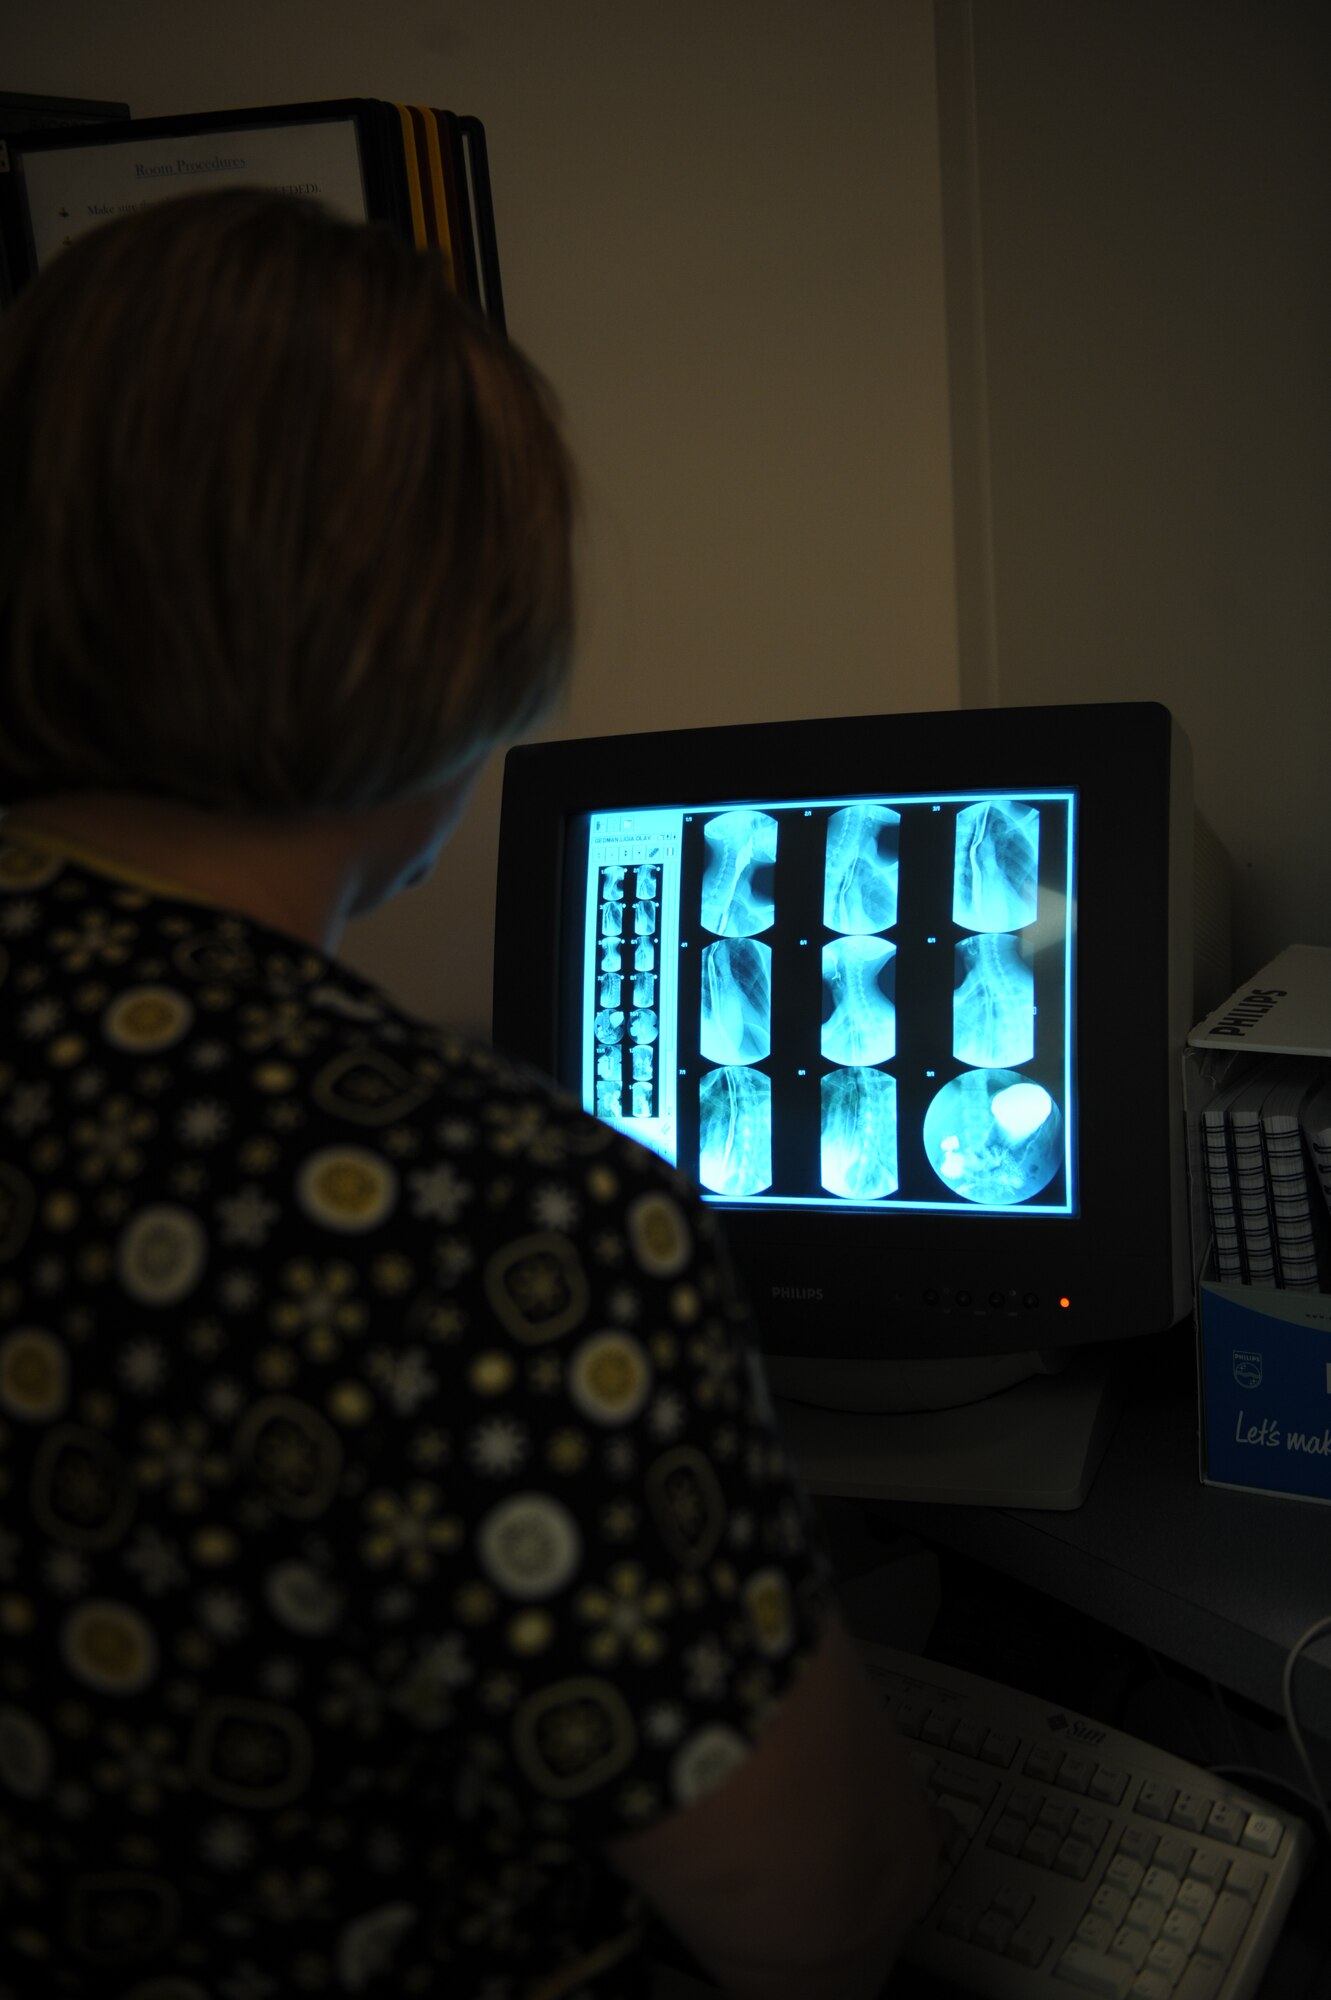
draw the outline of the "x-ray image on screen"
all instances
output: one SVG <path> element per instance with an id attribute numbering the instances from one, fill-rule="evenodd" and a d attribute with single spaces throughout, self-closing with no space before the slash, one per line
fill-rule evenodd
<path id="1" fill-rule="evenodd" d="M 998 932 L 1017 930 L 1034 921 L 1037 913 L 1040 813 L 1034 806 L 1007 799 L 984 799 L 966 807 L 957 814 L 952 921 L 971 931 Z"/>
<path id="2" fill-rule="evenodd" d="M 898 899 L 900 814 L 881 803 L 861 803 L 832 813 L 827 822 L 823 894 L 823 923 L 828 930 L 847 935 L 867 935 L 889 929 L 897 922 Z"/>
<path id="3" fill-rule="evenodd" d="M 724 1196 L 743 1197 L 766 1191 L 772 1183 L 772 1081 L 759 1069 L 729 1066 L 712 1069 L 703 1074 L 699 1094 L 700 1125 L 699 1178 L 704 1187 Z"/>
<path id="4" fill-rule="evenodd" d="M 891 1074 L 876 1068 L 834 1069 L 820 1080 L 820 1151 L 822 1184 L 830 1193 L 850 1200 L 877 1201 L 896 1192 L 898 1185 L 897 1118 L 897 1084 Z"/>
<path id="5" fill-rule="evenodd" d="M 953 1053 L 957 1061 L 978 1067 L 1010 1067 L 1031 1061 L 1035 1052 L 1035 1006 L 1033 969 L 1023 953 L 1020 938 L 1006 932 L 961 938 L 955 949 L 957 983 L 953 998 Z"/>
<path id="6" fill-rule="evenodd" d="M 1039 1084 L 1008 1068 L 963 1071 L 935 1095 L 924 1120 L 924 1144 L 929 1163 L 944 1185 L 967 1200 L 981 1205 L 1006 1207 L 1026 1201 L 1053 1178 L 1062 1163 L 1062 1116 L 1050 1093 Z"/>
<path id="7" fill-rule="evenodd" d="M 701 1014 L 700 1047 L 704 1058 L 722 1064 L 749 1064 L 766 1058 L 771 1048 L 771 949 L 750 937 L 722 939 L 702 951 Z"/>
<path id="8" fill-rule="evenodd" d="M 588 814 L 575 866 L 581 958 L 578 1040 L 584 1102 L 694 1175 L 714 1202 L 1078 1213 L 1075 1045 L 1077 793 L 963 791 L 803 798 L 796 793 Z"/>
<path id="9" fill-rule="evenodd" d="M 870 1065 L 890 1060 L 896 1052 L 896 1015 L 892 990 L 896 946 L 878 937 L 846 937 L 825 945 L 822 954 L 824 1013 L 820 1044 L 822 1056 L 837 1064 Z"/>
<path id="10" fill-rule="evenodd" d="M 704 828 L 706 851 L 700 910 L 702 925 L 714 934 L 725 937 L 749 937 L 769 929 L 775 916 L 773 873 L 777 857 L 778 825 L 775 817 L 757 810 L 732 810 L 709 817 Z"/>

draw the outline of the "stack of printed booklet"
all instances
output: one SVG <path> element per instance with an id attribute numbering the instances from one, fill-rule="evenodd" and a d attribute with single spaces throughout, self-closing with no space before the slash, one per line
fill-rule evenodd
<path id="1" fill-rule="evenodd" d="M 1190 1049 L 1215 1053 L 1205 1058 L 1206 1089 L 1192 1092 L 1194 1157 L 1199 1167 L 1213 1251 L 1212 1274 L 1219 1282 L 1303 1290 L 1331 1291 L 1331 949 L 1297 945 L 1279 956 L 1191 1035 Z"/>
<path id="2" fill-rule="evenodd" d="M 139 120 L 115 115 L 124 107 L 71 102 L 63 114 L 59 100 L 32 99 L 32 127 L 14 130 L 24 100 L 8 98 L 4 126 L 9 171 L 0 172 L 0 269 L 11 294 L 77 235 L 98 222 L 188 190 L 238 184 L 267 185 L 311 196 L 353 221 L 384 221 L 421 247 L 434 246 L 447 262 L 454 287 L 503 329 L 504 320 L 484 131 L 478 120 L 429 107 L 358 98 Z"/>

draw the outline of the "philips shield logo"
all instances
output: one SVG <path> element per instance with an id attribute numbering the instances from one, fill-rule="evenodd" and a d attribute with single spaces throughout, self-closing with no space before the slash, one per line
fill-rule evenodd
<path id="1" fill-rule="evenodd" d="M 1257 1352 L 1234 1350 L 1232 1355 L 1233 1373 L 1236 1383 L 1247 1389 L 1254 1389 L 1261 1384 L 1263 1377 L 1263 1362 L 1261 1353 Z"/>

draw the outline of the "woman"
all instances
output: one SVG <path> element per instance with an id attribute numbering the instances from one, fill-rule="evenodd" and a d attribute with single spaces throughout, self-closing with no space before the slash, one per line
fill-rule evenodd
<path id="1" fill-rule="evenodd" d="M 309 1993 L 600 1996 L 646 1991 L 645 1905 L 736 1995 L 870 1994 L 926 1896 L 935 1843 L 926 1807 L 824 1593 L 805 1501 L 783 1459 L 708 1214 L 679 1177 L 492 1052 L 409 1017 L 335 958 L 343 923 L 428 873 L 486 757 L 543 711 L 562 683 L 571 635 L 571 477 L 545 388 L 525 360 L 457 302 L 436 259 L 280 194 L 234 190 L 164 203 L 78 239 L 0 322 L 0 1125 L 0 1579 L 0 1851 L 12 1889 L 0 1950 L 0 1991 L 187 2000 Z"/>

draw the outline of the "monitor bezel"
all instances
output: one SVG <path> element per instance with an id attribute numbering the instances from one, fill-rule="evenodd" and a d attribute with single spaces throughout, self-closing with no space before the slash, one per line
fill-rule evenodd
<path id="1" fill-rule="evenodd" d="M 497 887 L 493 1032 L 498 1047 L 555 1075 L 559 1064 L 565 842 L 570 822 L 594 809 L 723 799 L 738 804 L 786 796 L 1073 789 L 1078 793 L 1076 1036 L 1079 1089 L 1078 1214 L 781 1210 L 725 1202 L 716 1211 L 756 1309 L 766 1352 L 863 1360 L 1047 1350 L 1165 1330 L 1187 1313 L 1191 1293 L 1183 1180 L 1182 1047 L 1190 1023 L 1192 795 L 1187 741 L 1167 709 L 1156 703 L 1096 703 L 756 723 L 549 742 L 510 750 L 505 768 Z"/>

